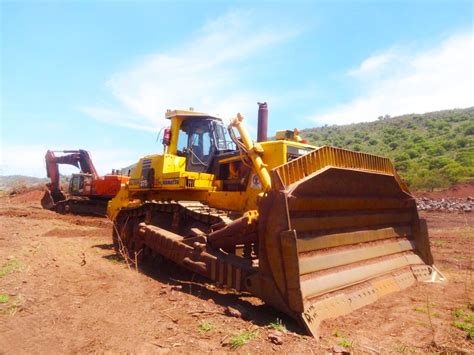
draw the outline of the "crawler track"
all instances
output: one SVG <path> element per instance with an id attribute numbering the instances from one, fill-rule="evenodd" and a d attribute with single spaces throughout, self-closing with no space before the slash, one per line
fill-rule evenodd
<path id="1" fill-rule="evenodd" d="M 160 255 L 172 261 L 204 276 L 238 290 L 245 290 L 244 281 L 247 276 L 257 270 L 254 264 L 256 245 L 247 237 L 246 243 L 228 248 L 214 248 L 208 241 L 208 236 L 217 230 L 223 230 L 230 225 L 236 225 L 242 219 L 240 215 L 231 212 L 214 209 L 199 202 L 181 201 L 154 201 L 145 203 L 139 207 L 122 210 L 116 219 L 114 227 L 114 246 L 117 250 L 126 252 L 132 258 L 140 258 L 150 256 Z"/>
<path id="2" fill-rule="evenodd" d="M 70 198 L 63 201 L 58 202 L 53 208 L 56 212 L 64 214 L 68 213 L 80 215 L 99 216 L 106 217 L 107 206 L 108 200 L 93 200 L 86 198 Z"/>

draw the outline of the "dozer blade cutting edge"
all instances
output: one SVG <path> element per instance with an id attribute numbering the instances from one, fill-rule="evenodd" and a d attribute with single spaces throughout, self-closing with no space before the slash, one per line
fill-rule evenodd
<path id="1" fill-rule="evenodd" d="M 343 315 L 373 302 L 387 294 L 404 289 L 418 281 L 436 281 L 444 279 L 434 267 L 428 239 L 426 222 L 418 217 L 415 200 L 396 173 L 389 159 L 371 155 L 325 146 L 270 171 L 273 189 L 261 200 L 259 211 L 259 272 L 249 277 L 245 286 L 267 302 L 302 321 L 313 335 L 317 334 L 319 324 L 322 320 Z"/>

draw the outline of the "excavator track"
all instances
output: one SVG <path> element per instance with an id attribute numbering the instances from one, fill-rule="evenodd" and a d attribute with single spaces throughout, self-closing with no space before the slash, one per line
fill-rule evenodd
<path id="1" fill-rule="evenodd" d="M 107 205 L 108 201 L 104 200 L 96 200 L 85 198 L 81 198 L 69 198 L 65 200 L 59 202 L 54 205 L 52 209 L 59 213 L 64 214 L 68 213 L 80 215 L 97 216 L 106 216 L 107 209 Z"/>

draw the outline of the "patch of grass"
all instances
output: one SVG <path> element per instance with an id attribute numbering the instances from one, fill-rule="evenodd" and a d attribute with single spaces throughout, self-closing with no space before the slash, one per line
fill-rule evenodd
<path id="1" fill-rule="evenodd" d="M 440 240 L 434 240 L 433 242 L 432 240 L 432 245 L 437 247 L 441 247 L 444 246 L 444 242 Z"/>
<path id="2" fill-rule="evenodd" d="M 421 313 L 427 313 L 427 309 L 423 307 L 416 307 L 415 306 L 414 311 Z"/>
<path id="3" fill-rule="evenodd" d="M 7 262 L 0 267 L 0 278 L 12 272 L 20 270 L 22 266 L 21 262 L 17 259 L 16 258 L 12 259 Z"/>
<path id="4" fill-rule="evenodd" d="M 273 322 L 269 324 L 269 327 L 275 330 L 285 333 L 287 332 L 287 328 L 286 327 L 282 322 L 281 320 L 277 318 L 276 322 Z"/>
<path id="5" fill-rule="evenodd" d="M 337 329 L 335 329 L 332 334 L 334 337 L 341 337 L 342 335 L 342 333 Z"/>
<path id="6" fill-rule="evenodd" d="M 0 294 L 0 303 L 8 303 L 10 300 L 9 296 L 6 294 Z"/>
<path id="7" fill-rule="evenodd" d="M 396 346 L 395 347 L 395 351 L 401 353 L 414 353 L 416 352 L 415 348 L 412 347 L 404 344 L 400 344 Z"/>
<path id="8" fill-rule="evenodd" d="M 455 321 L 451 324 L 455 327 L 466 332 L 468 336 L 472 339 L 474 339 L 474 326 L 471 325 L 464 322 L 459 321 Z"/>
<path id="9" fill-rule="evenodd" d="M 125 264 L 125 260 L 121 257 L 116 255 L 113 255 L 107 258 L 112 264 Z"/>
<path id="10" fill-rule="evenodd" d="M 198 327 L 201 332 L 208 332 L 214 329 L 214 325 L 210 322 L 205 320 L 199 323 Z"/>
<path id="11" fill-rule="evenodd" d="M 464 318 L 465 321 L 470 323 L 474 324 L 474 315 L 465 315 Z"/>
<path id="12" fill-rule="evenodd" d="M 18 311 L 22 310 L 22 306 L 23 302 L 21 296 L 17 298 L 12 299 L 6 294 L 0 294 L 0 305 L 3 307 L 0 307 L 0 314 L 7 314 L 11 316 L 14 316 Z"/>
<path id="13" fill-rule="evenodd" d="M 229 343 L 232 349 L 236 349 L 244 345 L 253 339 L 256 338 L 257 334 L 256 332 L 246 331 L 243 332 L 237 335 L 232 338 L 231 339 Z"/>
<path id="14" fill-rule="evenodd" d="M 467 333 L 467 336 L 472 339 L 474 339 L 474 315 L 460 307 L 453 310 L 452 314 L 455 318 L 451 325 Z"/>
<path id="15" fill-rule="evenodd" d="M 455 327 L 462 330 L 467 331 L 470 329 L 469 325 L 463 322 L 459 321 L 455 321 L 451 324 Z"/>
<path id="16" fill-rule="evenodd" d="M 352 348 L 353 341 L 351 341 L 345 338 L 343 338 L 338 341 L 338 345 L 342 346 L 343 347 L 348 349 Z"/>
<path id="17" fill-rule="evenodd" d="M 464 316 L 464 310 L 461 308 L 457 308 L 452 311 L 452 315 L 457 318 Z"/>

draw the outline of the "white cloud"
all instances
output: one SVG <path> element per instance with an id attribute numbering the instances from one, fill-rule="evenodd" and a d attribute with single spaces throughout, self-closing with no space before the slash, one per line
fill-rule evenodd
<path id="1" fill-rule="evenodd" d="M 472 33 L 467 33 L 454 35 L 435 47 L 424 51 L 414 51 L 407 48 L 392 49 L 384 53 L 369 57 L 361 63 L 359 67 L 348 72 L 348 80 L 355 79 L 358 86 L 364 93 L 349 102 L 337 106 L 318 114 L 311 115 L 310 119 L 320 124 L 343 124 L 375 120 L 378 116 L 388 114 L 393 116 L 407 113 L 435 111 L 445 109 L 474 106 L 474 37 Z"/>
<path id="2" fill-rule="evenodd" d="M 120 112 L 100 107 L 93 107 L 85 106 L 80 108 L 83 112 L 96 119 L 99 121 L 119 126 L 130 128 L 156 132 L 157 130 L 149 125 L 147 125 L 143 122 L 143 118 L 137 118 L 131 115 L 126 115 Z"/>
<path id="3" fill-rule="evenodd" d="M 112 109 L 90 106 L 82 108 L 84 112 L 101 121 L 133 128 L 155 130 L 167 124 L 164 118 L 165 109 L 184 109 L 192 107 L 198 111 L 204 111 L 217 114 L 224 118 L 234 117 L 237 112 L 256 114 L 256 101 L 260 95 L 245 86 L 244 82 L 252 77 L 253 69 L 248 60 L 295 34 L 295 30 L 286 31 L 281 28 L 266 28 L 258 23 L 251 12 L 234 11 L 206 23 L 192 39 L 166 52 L 155 53 L 144 57 L 127 70 L 113 74 L 106 84 L 120 104 L 119 108 Z"/>
<path id="4" fill-rule="evenodd" d="M 374 55 L 366 59 L 362 62 L 358 68 L 349 71 L 349 75 L 356 77 L 361 77 L 377 73 L 381 69 L 385 67 L 389 62 L 393 61 L 395 57 L 394 53 L 390 51 L 391 52 L 386 52 L 378 55 Z"/>

